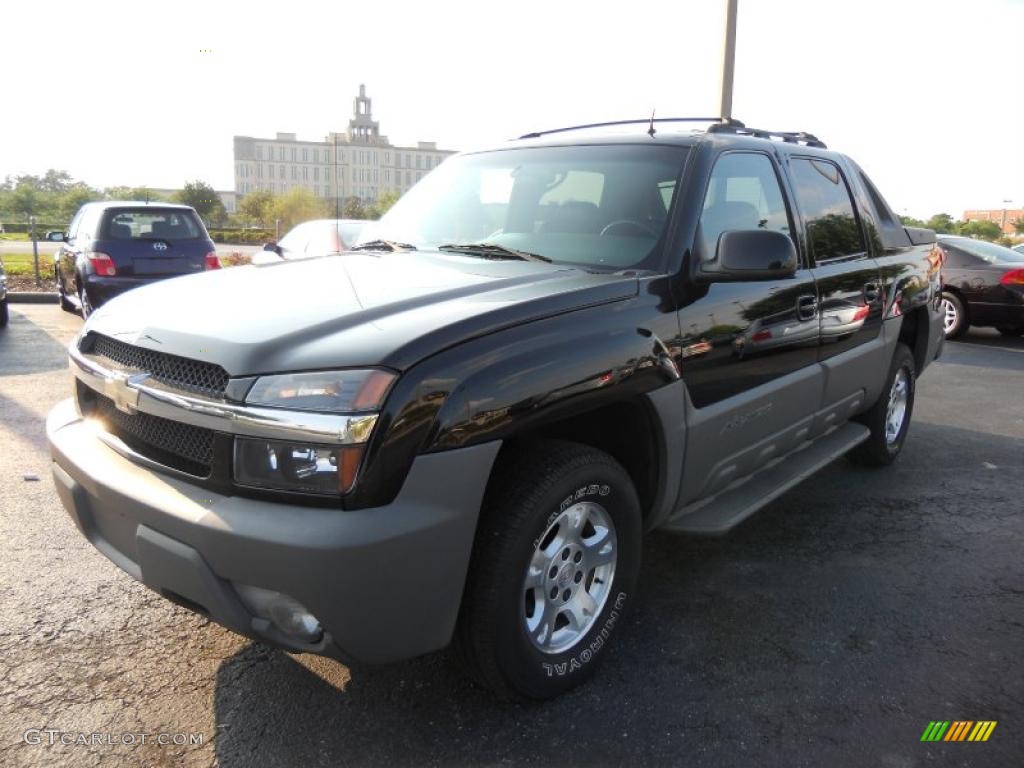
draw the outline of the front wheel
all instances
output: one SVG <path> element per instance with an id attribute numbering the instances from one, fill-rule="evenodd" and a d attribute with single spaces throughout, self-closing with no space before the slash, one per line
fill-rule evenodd
<path id="1" fill-rule="evenodd" d="M 848 458 L 855 463 L 870 466 L 883 466 L 892 463 L 900 453 L 910 425 L 914 402 L 916 385 L 916 368 L 913 355 L 905 344 L 898 342 L 882 394 L 871 409 L 857 418 L 870 429 L 869 438 L 847 453 Z"/>
<path id="2" fill-rule="evenodd" d="M 0 327 L 5 327 L 9 321 L 9 316 L 8 301 L 9 300 L 5 299 L 0 302 Z"/>
<path id="3" fill-rule="evenodd" d="M 642 533 L 640 505 L 629 475 L 611 456 L 587 446 L 558 441 L 544 441 L 508 450 L 500 458 L 482 510 L 456 636 L 456 648 L 472 678 L 504 698 L 538 700 L 554 697 L 584 682 L 593 672 L 623 621 L 624 611 L 633 600 L 640 563 Z"/>

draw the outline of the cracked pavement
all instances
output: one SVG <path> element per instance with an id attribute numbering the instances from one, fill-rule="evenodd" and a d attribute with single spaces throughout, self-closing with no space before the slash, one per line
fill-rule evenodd
<path id="1" fill-rule="evenodd" d="M 501 707 L 466 681 L 446 653 L 384 668 L 353 669 L 313 656 L 292 656 L 245 640 L 155 595 L 115 567 L 84 540 L 62 508 L 52 484 L 43 430 L 47 410 L 71 391 L 63 350 L 81 323 L 53 305 L 14 305 L 9 326 L 0 337 L 0 766 L 170 766 L 487 765 L 508 764 L 748 766 L 1010 766 L 1024 759 L 1024 593 L 1022 487 L 1024 476 L 1024 340 L 1006 340 L 981 329 L 950 345 L 919 383 L 914 420 L 903 456 L 883 471 L 858 468 L 840 460 L 772 503 L 724 539 L 704 540 L 655 533 L 647 540 L 640 595 L 613 652 L 591 684 L 551 703 L 530 707 Z M 108 734 L 196 733 L 204 738 L 200 746 L 25 744 L 23 734 L 29 728 Z M 999 720 L 990 740 L 984 744 L 920 743 L 925 726 L 934 719 Z"/>

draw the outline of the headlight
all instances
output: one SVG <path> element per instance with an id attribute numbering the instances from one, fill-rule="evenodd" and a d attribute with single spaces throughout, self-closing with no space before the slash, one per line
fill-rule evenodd
<path id="1" fill-rule="evenodd" d="M 363 445 L 334 446 L 298 444 L 247 437 L 236 437 L 234 449 L 234 482 L 245 486 L 329 496 L 338 496 L 348 491 L 354 482 L 363 453 Z"/>
<path id="2" fill-rule="evenodd" d="M 353 443 L 344 445 L 315 444 L 237 436 L 234 442 L 234 478 L 237 485 L 337 497 L 349 491 L 354 483 L 369 433 L 364 434 L 352 438 Z M 325 413 L 370 414 L 379 409 L 397 375 L 379 370 L 343 370 L 286 374 L 259 377 L 246 397 L 246 404 Z"/>
<path id="3" fill-rule="evenodd" d="M 286 374 L 260 377 L 253 386 L 246 398 L 246 403 L 291 409 L 337 413 L 358 413 L 376 410 L 381 404 L 396 376 L 390 372 L 378 370 L 342 370 Z"/>

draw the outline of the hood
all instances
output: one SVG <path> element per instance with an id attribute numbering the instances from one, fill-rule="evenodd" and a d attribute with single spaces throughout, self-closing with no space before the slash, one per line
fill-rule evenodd
<path id="1" fill-rule="evenodd" d="M 224 269 L 157 282 L 128 291 L 93 313 L 83 330 L 101 333 L 138 346 L 219 364 L 232 376 L 291 371 L 384 365 L 400 371 L 445 348 L 487 333 L 578 308 L 621 300 L 638 294 L 636 277 L 593 273 L 575 268 L 538 262 L 494 261 L 453 254 L 420 251 L 383 254 L 359 252 L 305 260 Z"/>

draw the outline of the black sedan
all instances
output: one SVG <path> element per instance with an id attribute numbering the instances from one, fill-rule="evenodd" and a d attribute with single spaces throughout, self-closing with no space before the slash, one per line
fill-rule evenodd
<path id="1" fill-rule="evenodd" d="M 943 295 L 944 327 L 947 338 L 954 338 L 963 334 L 971 326 L 993 326 L 1002 334 L 1008 336 L 1024 336 L 1024 254 L 995 244 L 963 237 L 939 235 L 938 244 L 945 255 Z"/>

